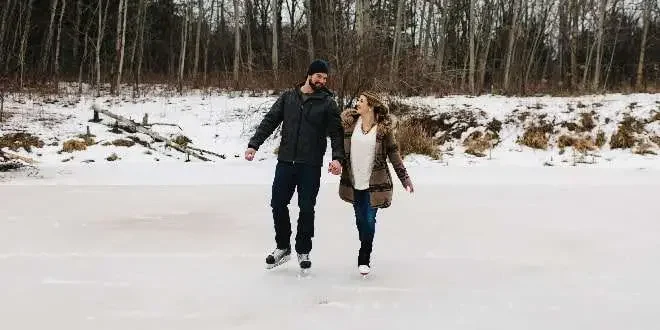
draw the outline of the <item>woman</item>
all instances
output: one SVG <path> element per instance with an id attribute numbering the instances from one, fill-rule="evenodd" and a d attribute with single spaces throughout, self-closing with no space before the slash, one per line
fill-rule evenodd
<path id="1" fill-rule="evenodd" d="M 361 244 L 358 255 L 358 271 L 365 276 L 370 270 L 370 259 L 375 231 L 376 213 L 379 208 L 388 208 L 391 204 L 393 193 L 393 182 L 387 163 L 388 157 L 399 179 L 408 192 L 413 193 L 413 186 L 402 160 L 395 140 L 388 108 L 380 98 L 374 92 L 363 92 L 356 103 L 356 108 L 344 110 L 341 117 L 344 130 L 344 142 L 346 161 L 340 180 L 339 193 L 341 199 L 353 205 L 355 213 L 357 227 Z"/>

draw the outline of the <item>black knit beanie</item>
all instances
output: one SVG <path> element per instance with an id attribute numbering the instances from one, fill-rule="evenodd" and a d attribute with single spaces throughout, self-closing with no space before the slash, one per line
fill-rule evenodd
<path id="1" fill-rule="evenodd" d="M 329 66 L 327 62 L 323 60 L 317 59 L 312 62 L 309 67 L 307 73 L 308 76 L 317 73 L 324 73 L 328 74 L 329 72 Z"/>

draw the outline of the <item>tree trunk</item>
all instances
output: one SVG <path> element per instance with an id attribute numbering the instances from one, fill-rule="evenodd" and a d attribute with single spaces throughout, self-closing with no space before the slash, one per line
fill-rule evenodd
<path id="1" fill-rule="evenodd" d="M 2 21 L 0 23 L 0 64 L 9 60 L 5 56 L 5 43 L 4 43 L 7 30 L 6 29 L 8 18 L 9 13 L 13 8 L 13 0 L 7 0 L 6 4 L 3 9 L 2 17 Z"/>
<path id="2" fill-rule="evenodd" d="M 476 65 L 475 42 L 475 30 L 476 26 L 475 17 L 475 0 L 470 0 L 469 7 L 469 25 L 470 23 L 469 32 L 469 81 L 470 91 L 472 95 L 476 95 L 475 84 L 475 69 Z"/>
<path id="3" fill-rule="evenodd" d="M 494 7 L 493 2 L 495 0 L 486 0 L 485 4 L 484 15 L 486 18 L 484 34 L 485 42 L 486 44 L 483 50 L 481 51 L 478 66 L 479 78 L 477 86 L 480 90 L 484 88 L 487 62 L 490 49 L 492 42 L 491 33 L 494 28 L 495 23 L 493 8 Z"/>
<path id="4" fill-rule="evenodd" d="M 278 24 L 277 19 L 279 11 L 278 4 L 278 0 L 273 0 L 271 5 L 272 9 L 272 66 L 273 74 L 275 82 L 279 81 L 278 68 L 278 64 L 279 60 L 278 55 Z"/>
<path id="5" fill-rule="evenodd" d="M 96 61 L 96 82 L 97 96 L 100 96 L 101 80 L 101 72 L 100 55 L 101 45 L 103 38 L 105 27 L 105 23 L 107 16 L 107 12 L 109 5 L 110 0 L 107 0 L 105 8 L 103 11 L 103 0 L 98 0 L 98 27 L 96 45 L 95 49 Z"/>
<path id="6" fill-rule="evenodd" d="M 78 59 L 80 44 L 80 28 L 82 17 L 82 0 L 77 0 L 76 5 L 76 15 L 74 28 L 73 35 L 73 48 L 72 53 L 74 59 Z"/>
<path id="7" fill-rule="evenodd" d="M 611 50 L 610 60 L 608 65 L 603 83 L 603 88 L 606 88 L 608 80 L 609 80 L 609 76 L 616 51 L 616 47 L 618 40 L 619 33 L 621 29 L 622 19 L 617 19 L 617 22 L 618 21 L 614 39 L 612 46 L 612 52 Z M 617 1 L 615 1 L 613 5 L 612 16 L 614 17 L 618 17 L 616 7 Z M 622 4 L 626 4 L 623 2 L 622 0 Z"/>
<path id="8" fill-rule="evenodd" d="M 421 55 L 425 57 L 428 56 L 429 48 L 429 42 L 431 38 L 432 21 L 434 16 L 434 10 L 435 6 L 434 6 L 433 2 L 429 2 L 428 15 L 426 21 L 426 26 L 421 49 L 422 49 Z"/>
<path id="9" fill-rule="evenodd" d="M 182 26 L 181 38 L 180 49 L 179 66 L 178 79 L 178 90 L 179 94 L 183 94 L 183 84 L 185 69 L 186 52 L 187 46 L 188 28 L 189 20 L 191 16 L 191 9 L 192 5 L 188 4 L 185 9 L 184 18 Z"/>
<path id="10" fill-rule="evenodd" d="M 206 36 L 205 47 L 204 59 L 203 80 L 203 84 L 206 88 L 207 84 L 208 66 L 209 58 L 208 60 L 209 49 L 212 32 L 213 32 L 211 28 L 214 25 L 210 24 L 210 22 L 213 20 L 214 14 L 216 9 L 215 0 L 212 0 L 211 4 L 211 8 L 210 19 L 207 21 L 209 24 L 207 24 L 209 28 L 209 30 Z"/>
<path id="11" fill-rule="evenodd" d="M 121 36 L 117 38 L 119 39 L 117 53 L 118 51 L 118 65 L 116 85 L 116 94 L 119 95 L 121 91 L 121 82 L 123 67 L 125 48 L 127 13 L 127 6 L 126 0 L 120 0 L 120 11 L 117 19 L 121 22 Z M 123 9 L 121 9 L 122 5 L 123 2 Z"/>
<path id="12" fill-rule="evenodd" d="M 405 5 L 405 0 L 396 0 L 397 6 L 397 10 L 395 27 L 394 34 L 394 40 L 392 48 L 389 79 L 390 85 L 394 85 L 395 76 L 397 76 L 398 70 L 398 54 L 400 39 L 401 39 L 402 19 L 403 9 Z"/>
<path id="13" fill-rule="evenodd" d="M 544 8 L 540 26 L 538 27 L 538 31 L 535 38 L 533 42 L 531 51 L 529 52 L 529 56 L 525 73 L 523 85 L 527 88 L 529 80 L 530 75 L 534 64 L 537 60 L 538 56 L 536 54 L 537 49 L 539 44 L 543 42 L 542 40 L 546 27 L 548 16 L 552 10 L 554 3 L 551 3 L 549 8 Z"/>
<path id="14" fill-rule="evenodd" d="M 518 15 L 520 3 L 521 0 L 514 0 L 512 7 L 512 16 L 510 28 L 509 30 L 508 41 L 506 56 L 506 61 L 504 75 L 504 81 L 503 88 L 505 92 L 509 91 L 510 72 L 511 64 L 513 58 L 514 46 L 516 31 L 516 27 L 518 19 Z"/>
<path id="15" fill-rule="evenodd" d="M 650 14 L 653 0 L 644 0 L 643 19 L 643 29 L 638 63 L 636 77 L 636 89 L 641 90 L 643 86 L 643 78 L 645 55 L 648 32 L 649 28 Z"/>
<path id="16" fill-rule="evenodd" d="M 305 6 L 307 22 L 306 29 L 307 41 L 309 61 L 313 61 L 315 57 L 314 44 L 313 36 L 312 21 L 313 21 L 312 14 L 312 7 L 311 0 L 305 0 L 306 6 Z"/>
<path id="17" fill-rule="evenodd" d="M 578 34 L 579 12 L 579 8 L 577 2 L 579 0 L 570 0 L 570 9 L 572 18 L 571 31 L 571 48 L 570 52 L 571 64 L 571 87 L 577 87 L 578 72 L 577 53 L 578 44 L 577 39 Z"/>
<path id="18" fill-rule="evenodd" d="M 252 41 L 251 18 L 253 15 L 252 4 L 251 0 L 245 0 L 245 6 L 246 28 L 246 43 L 247 51 L 247 68 L 250 76 L 253 70 L 253 60 L 254 56 L 253 52 Z"/>
<path id="19" fill-rule="evenodd" d="M 141 80 L 142 67 L 144 50 L 144 34 L 146 22 L 147 10 L 147 5 L 144 0 L 140 0 L 141 11 L 141 15 L 139 18 L 139 40 L 138 59 L 138 63 L 135 76 L 135 92 L 138 98 L 140 95 L 140 91 L 139 87 Z"/>
<path id="20" fill-rule="evenodd" d="M 55 71 L 55 85 L 57 90 L 59 91 L 59 81 L 60 65 L 59 61 L 60 49 L 61 36 L 62 26 L 62 22 L 64 14 L 66 7 L 66 0 L 62 0 L 62 7 L 60 13 L 58 24 L 58 28 L 56 40 L 55 57 L 54 69 Z"/>
<path id="21" fill-rule="evenodd" d="M 237 0 L 233 0 L 234 10 L 234 34 L 235 38 L 234 51 L 234 63 L 233 68 L 234 82 L 238 87 L 239 80 L 240 58 L 240 54 L 241 50 L 240 45 L 241 38 L 240 36 L 239 1 Z"/>
<path id="22" fill-rule="evenodd" d="M 192 74 L 192 78 L 196 85 L 196 80 L 198 71 L 199 55 L 200 43 L 202 30 L 203 4 L 203 0 L 198 0 L 198 12 L 199 10 L 197 25 L 197 31 L 195 45 L 195 52 L 193 66 Z"/>
<path id="23" fill-rule="evenodd" d="M 440 19 L 438 25 L 438 44 L 436 57 L 435 70 L 439 76 L 443 73 L 444 56 L 446 44 L 446 37 L 445 26 L 447 22 L 448 9 L 452 8 L 451 0 L 439 0 L 439 7 Z"/>
<path id="24" fill-rule="evenodd" d="M 83 50 L 83 54 L 79 62 L 78 73 L 78 89 L 79 95 L 82 95 L 83 91 L 82 85 L 83 77 L 83 71 L 85 60 L 87 59 L 88 53 L 89 34 L 88 34 L 91 24 L 92 20 L 90 19 L 87 24 L 85 29 L 84 36 Z"/>
<path id="25" fill-rule="evenodd" d="M 53 35 L 54 33 L 54 25 L 58 0 L 52 0 L 50 8 L 50 21 L 45 42 L 42 49 L 41 56 L 41 71 L 44 75 L 47 72 L 48 58 L 50 54 Z"/>
<path id="26" fill-rule="evenodd" d="M 597 38 L 597 50 L 594 75 L 592 88 L 594 91 L 598 89 L 600 82 L 601 66 L 601 62 L 603 54 L 603 42 L 605 19 L 605 14 L 607 1 L 601 0 L 599 8 L 599 22 Z"/>
<path id="27" fill-rule="evenodd" d="M 142 13 L 144 0 L 137 0 L 138 2 L 137 14 L 135 17 L 135 21 L 137 25 L 133 39 L 130 49 L 130 56 L 128 62 L 129 65 L 128 70 L 129 72 L 133 73 L 133 79 L 136 71 L 134 71 L 135 67 L 135 57 L 138 46 L 140 32 L 141 22 Z"/>
<path id="28" fill-rule="evenodd" d="M 20 73 L 20 86 L 19 84 L 20 90 L 24 88 L 25 59 L 27 48 L 27 43 L 29 35 L 31 28 L 31 18 L 34 0 L 28 0 L 27 9 L 27 15 L 22 37 L 21 42 L 19 57 Z"/>

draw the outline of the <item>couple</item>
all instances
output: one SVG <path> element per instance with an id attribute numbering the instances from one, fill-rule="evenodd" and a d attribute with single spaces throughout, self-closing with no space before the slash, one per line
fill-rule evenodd
<path id="1" fill-rule="evenodd" d="M 387 158 L 392 163 L 397 176 L 408 192 L 413 193 L 413 186 L 401 159 L 393 134 L 387 105 L 373 92 L 363 92 L 359 97 L 355 109 L 346 109 L 341 114 L 331 92 L 325 86 L 329 72 L 327 61 L 315 60 L 309 65 L 306 81 L 281 95 L 265 116 L 248 144 L 244 157 L 251 162 L 259 147 L 282 122 L 281 139 L 272 190 L 271 205 L 274 223 L 276 248 L 265 260 L 268 269 L 289 261 L 291 252 L 290 238 L 292 233 L 288 207 L 295 189 L 298 193 L 298 205 L 300 209 L 295 240 L 295 247 L 300 267 L 304 272 L 311 267 L 310 254 L 314 232 L 315 206 L 320 184 L 322 164 L 327 145 L 327 137 L 331 137 L 332 159 L 327 171 L 335 175 L 340 175 L 339 195 L 341 199 L 353 205 L 361 245 L 358 255 L 358 270 L 365 276 L 370 270 L 370 259 L 375 229 L 377 208 L 388 208 L 392 200 L 393 181 L 387 163 Z"/>

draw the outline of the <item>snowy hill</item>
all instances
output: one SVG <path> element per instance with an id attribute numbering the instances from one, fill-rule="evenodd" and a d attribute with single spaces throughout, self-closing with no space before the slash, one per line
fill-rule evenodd
<path id="1" fill-rule="evenodd" d="M 227 178 L 227 173 L 240 173 L 248 168 L 264 168 L 256 178 L 266 179 L 270 176 L 279 137 L 277 131 L 258 152 L 258 162 L 249 165 L 242 157 L 247 141 L 264 114 L 275 100 L 276 96 L 251 96 L 238 93 L 209 95 L 198 92 L 187 96 L 150 96 L 139 99 L 123 98 L 97 98 L 69 96 L 32 98 L 22 95 L 8 96 L 5 107 L 9 117 L 1 126 L 0 136 L 5 139 L 2 150 L 35 160 L 33 174 L 25 183 L 37 179 L 45 183 L 97 172 L 107 182 L 131 180 L 129 173 L 159 173 L 151 183 L 167 183 L 204 174 L 204 182 L 226 182 L 236 178 Z M 409 155 L 404 159 L 413 172 L 418 168 L 533 167 L 640 168 L 660 168 L 660 160 L 657 155 L 660 141 L 660 94 L 608 94 L 576 97 L 508 97 L 487 95 L 478 97 L 460 96 L 397 99 L 393 101 L 406 105 L 407 113 L 394 112 L 400 122 L 413 117 L 435 137 L 442 158 L 432 159 L 423 155 Z M 99 122 L 89 122 L 93 117 L 92 104 L 141 124 L 145 119 L 148 128 L 162 136 L 194 148 L 212 152 L 195 151 L 191 157 L 142 133 L 113 129 L 115 120 L 101 113 Z M 22 148 L 12 148 L 11 136 L 18 132 L 29 134 L 36 142 L 29 152 Z M 5 181 L 17 181 L 23 176 L 18 172 L 0 173 Z M 617 149 L 613 148 L 613 138 L 630 144 Z M 145 177 L 139 175 L 133 178 L 139 181 Z M 209 160 L 205 162 L 194 154 Z"/>

